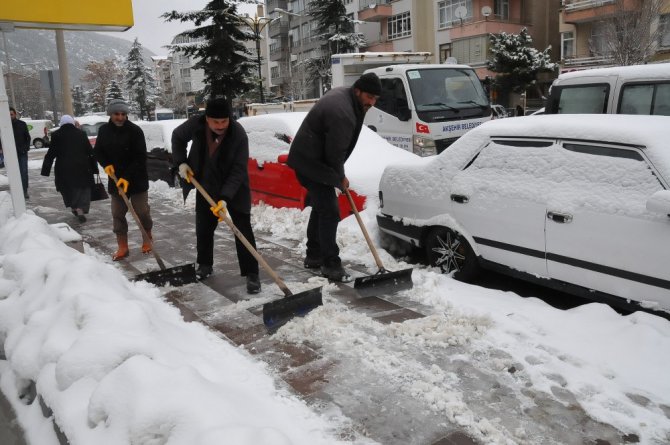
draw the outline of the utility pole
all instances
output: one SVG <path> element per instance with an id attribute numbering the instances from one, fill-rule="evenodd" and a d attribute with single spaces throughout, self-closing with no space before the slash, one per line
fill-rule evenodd
<path id="1" fill-rule="evenodd" d="M 71 93 L 69 83 L 69 74 L 64 41 L 64 31 L 60 29 L 55 30 L 56 36 L 57 51 L 61 84 L 61 89 L 63 101 L 63 114 L 74 115 Z"/>
<path id="2" fill-rule="evenodd" d="M 16 107 L 16 102 L 14 89 L 12 76 L 11 71 L 10 60 L 8 51 L 5 31 L 2 31 L 3 41 L 3 47 L 5 55 L 6 62 L 7 68 L 7 76 L 10 93 L 11 94 L 12 106 Z"/>

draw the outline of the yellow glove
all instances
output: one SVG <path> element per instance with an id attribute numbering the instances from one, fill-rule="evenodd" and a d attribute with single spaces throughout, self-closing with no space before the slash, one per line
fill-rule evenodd
<path id="1" fill-rule="evenodd" d="M 120 189 L 122 189 L 124 193 L 127 193 L 128 188 L 129 184 L 127 180 L 123 178 L 119 178 L 116 184 L 116 186 Z"/>
<path id="2" fill-rule="evenodd" d="M 220 200 L 216 206 L 214 206 L 210 207 L 210 209 L 215 216 L 217 217 L 219 222 L 223 221 L 227 214 L 225 201 L 221 200 Z"/>
<path id="3" fill-rule="evenodd" d="M 105 173 L 109 176 L 111 176 L 115 174 L 115 170 L 113 164 L 110 164 L 105 167 L 104 168 Z"/>

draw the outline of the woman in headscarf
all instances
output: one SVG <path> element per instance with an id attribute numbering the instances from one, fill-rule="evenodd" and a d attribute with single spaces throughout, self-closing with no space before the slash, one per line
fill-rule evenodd
<path id="1" fill-rule="evenodd" d="M 91 188 L 94 182 L 94 176 L 98 171 L 97 164 L 94 158 L 92 147 L 85 132 L 75 127 L 75 121 L 72 116 L 62 115 L 60 122 L 60 128 L 53 133 L 50 145 L 43 162 L 41 175 L 49 177 L 52 165 L 55 159 L 55 180 L 56 190 L 61 193 L 65 206 L 71 208 L 72 213 L 82 222 L 86 221 L 85 214 L 89 213 L 91 193 Z"/>

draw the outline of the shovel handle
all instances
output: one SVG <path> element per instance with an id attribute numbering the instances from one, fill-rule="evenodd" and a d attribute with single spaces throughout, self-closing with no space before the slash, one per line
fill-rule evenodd
<path id="1" fill-rule="evenodd" d="M 122 188 L 117 185 L 117 190 L 124 201 L 128 209 L 132 215 L 138 226 L 142 234 L 143 242 L 147 243 L 148 242 L 152 247 L 151 251 L 155 258 L 161 270 L 165 270 L 166 266 L 158 254 L 153 245 L 153 242 L 144 228 L 141 222 L 130 201 L 125 193 Z M 118 182 L 118 180 L 113 172 L 108 175 L 114 182 L 116 185 Z"/>
<path id="2" fill-rule="evenodd" d="M 219 214 L 235 235 L 243 244 L 263 268 L 272 278 L 285 295 L 287 297 L 292 296 L 291 292 L 283 281 L 274 271 L 234 224 L 226 212 L 220 209 Z M 216 207 L 217 204 L 197 180 L 193 176 L 189 176 L 189 180 L 202 195 L 212 207 Z"/>
<path id="3" fill-rule="evenodd" d="M 348 188 L 345 188 L 344 191 L 346 195 L 349 202 L 351 208 L 355 216 L 364 236 L 377 265 L 380 270 L 380 272 L 385 270 L 382 262 L 378 255 L 377 251 L 372 242 L 370 238 L 366 228 L 361 218 L 351 195 Z"/>

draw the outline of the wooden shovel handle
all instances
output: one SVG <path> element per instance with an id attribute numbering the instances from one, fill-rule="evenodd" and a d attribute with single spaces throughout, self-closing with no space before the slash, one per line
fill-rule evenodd
<path id="1" fill-rule="evenodd" d="M 151 251 L 157 262 L 161 270 L 165 270 L 167 268 L 155 248 L 152 240 L 144 228 L 141 222 L 130 201 L 125 193 L 122 188 L 117 185 L 117 189 L 120 195 L 124 201 L 127 207 L 137 224 L 141 232 L 143 238 L 143 242 L 151 244 Z M 115 184 L 119 183 L 114 173 L 110 173 L 109 176 L 114 182 Z"/>
<path id="2" fill-rule="evenodd" d="M 344 191 L 346 195 L 352 210 L 355 216 L 364 236 L 377 265 L 381 272 L 385 270 L 382 262 L 378 255 L 375 247 L 370 238 L 366 228 L 361 218 L 354 202 L 348 188 L 345 188 Z"/>
<path id="3" fill-rule="evenodd" d="M 285 295 L 285 297 L 292 296 L 291 292 L 283 281 L 274 271 L 240 231 L 233 223 L 229 217 L 226 211 L 220 210 L 219 214 L 236 236 L 264 269 L 272 278 Z M 202 195 L 212 207 L 216 207 L 217 204 L 197 180 L 193 176 L 189 176 L 189 180 Z"/>

